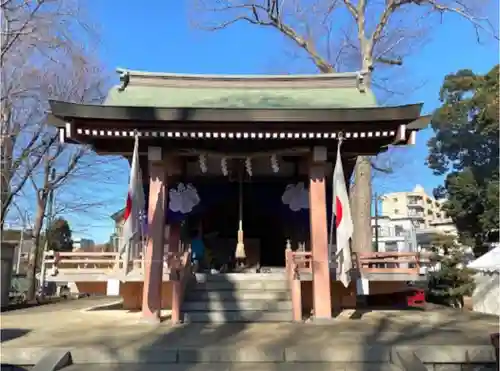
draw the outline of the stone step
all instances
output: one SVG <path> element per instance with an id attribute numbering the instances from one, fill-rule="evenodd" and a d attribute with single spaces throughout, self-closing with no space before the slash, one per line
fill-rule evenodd
<path id="1" fill-rule="evenodd" d="M 284 291 L 288 290 L 288 281 L 275 280 L 265 281 L 266 280 L 238 281 L 228 281 L 220 280 L 218 281 L 211 281 L 199 282 L 195 283 L 193 282 L 189 284 L 188 290 L 198 291 L 201 290 L 280 290 Z"/>
<path id="2" fill-rule="evenodd" d="M 288 322 L 292 321 L 292 315 L 291 311 L 277 311 L 242 310 L 238 311 L 210 311 L 204 312 L 192 311 L 184 312 L 184 322 L 189 323 L 218 323 L 241 322 Z"/>
<path id="3" fill-rule="evenodd" d="M 224 273 L 214 274 L 200 273 L 196 273 L 195 276 L 197 282 L 208 282 L 225 281 L 229 282 L 252 281 L 257 281 L 261 280 L 266 281 L 287 281 L 286 275 L 283 273 Z"/>
<path id="4" fill-rule="evenodd" d="M 205 363 L 171 364 L 135 364 L 131 363 L 115 364 L 75 364 L 61 370 L 64 371 L 161 371 L 167 370 L 170 371 L 303 371 L 307 370 L 322 371 L 397 371 L 402 369 L 388 363 L 322 363 L 318 362 L 296 363 L 251 362 L 247 363 Z"/>
<path id="5" fill-rule="evenodd" d="M 260 291 L 256 290 L 250 291 L 238 291 L 222 290 L 220 291 L 187 291 L 185 297 L 184 301 L 210 301 L 214 300 L 216 301 L 220 300 L 235 301 L 264 300 L 290 300 L 291 297 L 289 291 Z"/>
<path id="6" fill-rule="evenodd" d="M 292 305 L 291 301 L 277 301 L 255 300 L 243 301 L 245 300 L 237 301 L 213 300 L 211 301 L 192 301 L 184 302 L 182 306 L 182 311 L 228 311 L 251 310 L 274 311 L 288 311 L 292 310 Z"/>
<path id="7" fill-rule="evenodd" d="M 292 338 L 279 336 L 275 339 L 267 332 L 251 331 L 244 337 L 239 337 L 239 332 L 250 329 L 237 323 L 223 326 L 208 326 L 204 324 L 190 324 L 194 331 L 186 333 L 183 325 L 176 330 L 180 331 L 178 340 L 165 342 L 161 336 L 153 342 L 136 342 L 116 347 L 109 344 L 93 343 L 86 345 L 67 344 L 73 363 L 83 368 L 65 368 L 61 370 L 107 370 L 96 367 L 105 365 L 116 371 L 127 370 L 127 364 L 136 366 L 133 370 L 156 370 L 154 365 L 161 365 L 160 370 L 200 370 L 209 370 L 213 368 L 197 368 L 202 365 L 210 367 L 217 366 L 216 370 L 231 370 L 231 366 L 238 370 L 246 370 L 243 365 L 253 366 L 248 371 L 268 370 L 268 364 L 274 366 L 270 370 L 324 370 L 315 366 L 328 365 L 327 370 L 371 370 L 376 371 L 390 370 L 388 363 L 399 366 L 403 369 L 413 369 L 405 366 L 399 361 L 413 359 L 421 362 L 430 370 L 497 370 L 494 351 L 487 340 L 472 340 L 471 344 L 462 338 L 457 344 L 444 338 L 437 342 L 428 338 L 418 338 L 400 343 L 388 340 L 399 333 L 394 333 L 386 339 L 368 339 L 363 335 L 370 335 L 369 331 L 358 336 L 348 336 L 355 333 L 331 333 L 329 337 L 310 342 Z M 6 364 L 15 365 L 34 365 L 46 353 L 63 349 L 61 344 L 56 348 L 41 346 L 14 347 L 2 344 L 1 361 L 3 369 Z M 296 338 L 304 335 L 299 328 L 304 325 L 291 325 L 297 328 Z M 206 338 L 204 342 L 193 339 L 188 340 L 192 336 Z M 299 364 L 303 368 L 293 368 Z M 177 347 L 178 342 L 185 345 Z M 336 368 L 343 365 L 347 368 Z"/>

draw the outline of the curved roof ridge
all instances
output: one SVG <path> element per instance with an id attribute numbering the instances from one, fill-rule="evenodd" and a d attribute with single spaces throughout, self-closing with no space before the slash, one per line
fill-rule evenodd
<path id="1" fill-rule="evenodd" d="M 122 84 L 119 90 L 124 91 L 129 85 L 154 87 L 191 88 L 232 89 L 239 88 L 257 90 L 295 89 L 300 88 L 316 89 L 345 88 L 356 88 L 361 92 L 365 92 L 369 87 L 369 75 L 361 72 L 354 72 L 323 74 L 291 75 L 218 75 L 184 74 L 145 72 L 122 69 L 116 69 L 120 74 L 120 79 Z"/>
<path id="2" fill-rule="evenodd" d="M 270 74 L 194 74 L 157 72 L 134 70 L 123 68 L 117 68 L 116 72 L 122 75 L 126 74 L 130 77 L 159 78 L 177 78 L 196 79 L 219 80 L 242 80 L 240 79 L 257 80 L 261 79 L 270 80 L 274 80 L 319 79 L 344 78 L 358 78 L 363 77 L 369 73 L 368 71 L 341 72 L 329 73 L 305 74 L 290 74 L 288 75 Z"/>

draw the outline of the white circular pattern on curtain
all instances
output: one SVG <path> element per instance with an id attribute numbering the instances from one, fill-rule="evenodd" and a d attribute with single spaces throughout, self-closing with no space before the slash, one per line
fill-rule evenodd
<path id="1" fill-rule="evenodd" d="M 309 191 L 305 187 L 304 182 L 300 182 L 297 184 L 288 184 L 282 196 L 282 201 L 284 204 L 289 206 L 292 211 L 298 211 L 302 209 L 309 209 Z"/>
<path id="2" fill-rule="evenodd" d="M 197 191 L 195 187 L 190 183 L 186 185 L 183 183 L 179 183 L 176 188 L 170 189 L 169 194 L 169 209 L 174 212 L 179 212 L 183 214 L 186 214 L 192 211 L 195 206 L 200 202 L 200 199 Z"/>

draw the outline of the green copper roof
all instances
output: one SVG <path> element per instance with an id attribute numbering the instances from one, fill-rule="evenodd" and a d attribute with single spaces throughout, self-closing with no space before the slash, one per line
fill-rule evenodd
<path id="1" fill-rule="evenodd" d="M 131 86 L 120 92 L 118 87 L 111 88 L 104 105 L 133 106 L 158 107 L 186 107 L 209 108 L 313 108 L 371 107 L 376 106 L 376 99 L 371 91 L 361 92 L 356 88 L 308 89 L 257 90 L 210 88 L 176 88 Z"/>
<path id="2" fill-rule="evenodd" d="M 253 108 L 257 109 L 276 108 L 342 108 L 373 107 L 377 105 L 374 94 L 364 86 L 360 87 L 358 81 L 359 77 L 356 73 L 320 75 L 270 76 L 218 76 L 159 74 L 143 72 L 121 70 L 123 85 L 111 88 L 104 104 L 111 106 L 129 106 L 173 108 L 182 107 L 205 108 Z"/>

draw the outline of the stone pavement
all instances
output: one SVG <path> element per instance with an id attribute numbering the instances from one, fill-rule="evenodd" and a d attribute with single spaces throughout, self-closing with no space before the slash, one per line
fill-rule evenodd
<path id="1" fill-rule="evenodd" d="M 375 311 L 366 313 L 347 311 L 331 322 L 322 324 L 306 323 L 237 323 L 216 325 L 204 324 L 191 324 L 172 326 L 168 321 L 158 325 L 147 324 L 141 321 L 140 314 L 116 310 L 88 311 L 84 309 L 106 302 L 111 303 L 110 299 L 85 299 L 77 301 L 2 313 L 2 363 L 28 365 L 36 363 L 49 349 L 69 349 L 76 364 L 129 364 L 202 363 L 243 363 L 256 362 L 279 363 L 285 362 L 292 367 L 294 362 L 336 362 L 340 370 L 343 364 L 370 362 L 389 363 L 394 359 L 396 352 L 413 352 L 426 363 L 491 363 L 493 359 L 493 349 L 489 342 L 489 333 L 498 330 L 498 317 L 459 312 L 452 310 L 410 311 Z M 368 370 L 365 366 L 359 369 Z"/>
<path id="2" fill-rule="evenodd" d="M 170 365 L 166 368 L 164 364 L 149 365 L 133 364 L 126 365 L 122 364 L 91 365 L 73 365 L 62 371 L 166 371 L 261 371 L 304 371 L 308 370 L 313 371 L 402 371 L 397 366 L 386 364 L 381 366 L 380 364 L 362 364 L 342 363 L 338 364 L 326 363 L 251 363 L 229 364 L 214 363 L 212 364 L 194 364 Z"/>

